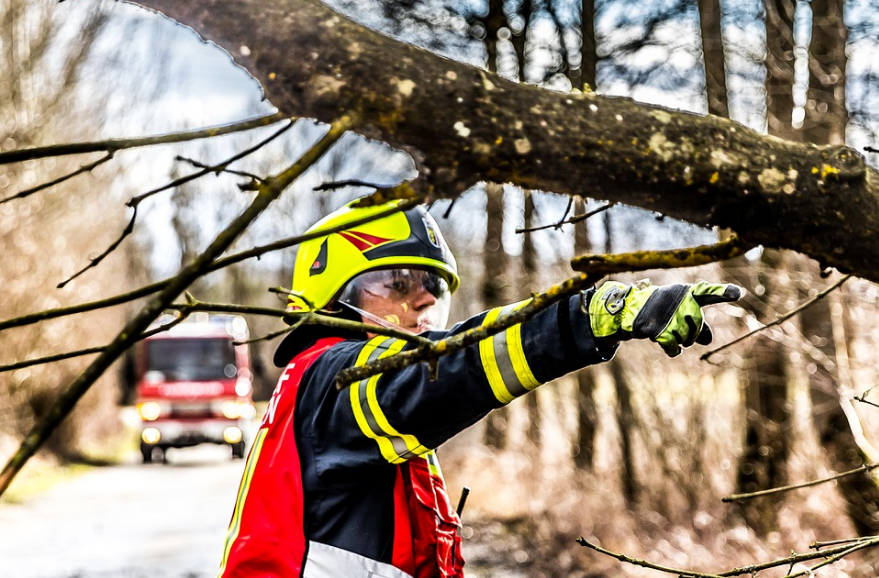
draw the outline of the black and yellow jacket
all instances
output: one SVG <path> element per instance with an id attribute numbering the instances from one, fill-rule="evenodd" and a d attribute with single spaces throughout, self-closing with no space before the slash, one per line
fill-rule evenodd
<path id="1" fill-rule="evenodd" d="M 578 295 L 475 345 L 441 358 L 433 381 L 425 363 L 369 378 L 340 391 L 335 387 L 335 377 L 341 370 L 418 346 L 395 338 L 318 332 L 311 338 L 300 335 L 282 345 L 275 360 L 287 364 L 248 460 L 226 546 L 221 576 L 425 577 L 462 575 L 457 526 L 459 521 L 450 504 L 433 449 L 494 410 L 546 382 L 582 367 L 610 359 L 616 347 L 597 344 Z M 482 313 L 446 331 L 423 334 L 436 341 L 492 321 L 523 303 Z"/>

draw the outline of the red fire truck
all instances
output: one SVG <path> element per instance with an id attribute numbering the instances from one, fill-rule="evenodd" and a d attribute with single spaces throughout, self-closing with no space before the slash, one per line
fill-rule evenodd
<path id="1" fill-rule="evenodd" d="M 210 316 L 202 314 L 142 341 L 135 347 L 136 403 L 142 424 L 140 447 L 144 463 L 151 463 L 160 449 L 163 460 L 166 449 L 192 446 L 203 443 L 230 445 L 233 458 L 244 458 L 245 436 L 256 413 L 252 400 L 253 375 L 248 346 L 233 343 L 248 339 L 248 328 L 243 316 Z M 161 318 L 153 327 L 168 321 Z"/>

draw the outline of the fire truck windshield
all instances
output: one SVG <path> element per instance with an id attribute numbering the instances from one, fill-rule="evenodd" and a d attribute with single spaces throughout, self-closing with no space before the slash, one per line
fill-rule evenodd
<path id="1" fill-rule="evenodd" d="M 231 339 L 215 338 L 174 338 L 172 339 L 152 339 L 147 342 L 147 372 L 160 372 L 165 380 L 188 381 L 226 379 L 237 377 L 234 346 Z"/>

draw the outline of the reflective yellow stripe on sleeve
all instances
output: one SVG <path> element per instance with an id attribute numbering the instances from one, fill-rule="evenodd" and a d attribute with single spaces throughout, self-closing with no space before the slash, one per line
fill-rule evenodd
<path id="1" fill-rule="evenodd" d="M 349 389 L 354 416 L 361 430 L 368 437 L 377 441 L 382 456 L 389 462 L 395 464 L 402 463 L 411 458 L 426 453 L 429 449 L 422 445 L 415 436 L 398 432 L 387 420 L 378 402 L 377 387 L 380 375 L 376 375 L 351 385 Z M 365 344 L 354 365 L 360 366 L 379 358 L 383 358 L 399 352 L 405 345 L 406 341 L 383 337 L 376 337 Z"/>
<path id="2" fill-rule="evenodd" d="M 480 358 L 489 383 L 495 396 L 500 402 L 505 404 L 535 388 L 540 384 L 535 378 L 527 362 L 522 344 L 521 331 L 521 324 L 517 324 L 479 343 Z M 483 321 L 483 325 L 490 324 L 500 317 L 521 307 L 528 303 L 528 300 L 489 311 Z"/>

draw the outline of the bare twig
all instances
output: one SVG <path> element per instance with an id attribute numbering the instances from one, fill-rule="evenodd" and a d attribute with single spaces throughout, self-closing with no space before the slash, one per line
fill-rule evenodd
<path id="1" fill-rule="evenodd" d="M 750 565 L 716 573 L 706 573 L 669 567 L 630 557 L 626 555 L 610 551 L 594 544 L 582 537 L 577 540 L 580 545 L 623 562 L 676 575 L 682 578 L 724 578 L 749 574 L 755 576 L 761 571 L 788 565 L 792 566 L 798 563 L 819 559 L 823 559 L 821 563 L 809 569 L 793 574 L 789 574 L 783 578 L 793 578 L 809 574 L 815 570 L 826 565 L 831 564 L 859 550 L 879 545 L 879 537 L 870 537 L 859 540 L 852 546 L 847 542 L 842 546 L 820 552 L 793 553 L 789 556 L 764 563 Z"/>
<path id="2" fill-rule="evenodd" d="M 616 202 L 610 202 L 591 211 L 566 219 L 568 213 L 570 209 L 570 205 L 566 210 L 562 218 L 556 223 L 529 228 L 516 229 L 515 233 L 529 233 L 552 228 L 557 229 L 561 228 L 564 224 L 575 224 L 608 210 L 616 205 Z"/>
<path id="3" fill-rule="evenodd" d="M 870 537 L 854 537 L 852 538 L 840 539 L 836 540 L 824 541 L 816 541 L 812 543 L 809 547 L 815 549 L 819 549 L 834 546 L 850 544 L 862 541 L 862 540 L 872 538 Z"/>
<path id="4" fill-rule="evenodd" d="M 665 566 L 634 558 L 623 554 L 610 551 L 590 542 L 581 536 L 577 539 L 577 543 L 584 547 L 588 548 L 605 555 L 626 563 L 680 576 L 682 578 L 721 578 L 722 575 L 702 573 L 681 569 Z"/>
<path id="5" fill-rule="evenodd" d="M 313 187 L 313 191 L 320 191 L 335 190 L 351 186 L 367 187 L 377 189 L 387 189 L 392 187 L 385 185 L 381 185 L 367 182 L 354 179 L 356 180 L 347 180 L 327 182 Z"/>
<path id="6" fill-rule="evenodd" d="M 333 124 L 328 133 L 301 158 L 277 176 L 265 180 L 259 187 L 259 191 L 250 206 L 234 219 L 194 261 L 185 267 L 127 323 L 114 339 L 66 390 L 49 410 L 33 427 L 0 473 L 0 495 L 5 492 L 16 475 L 74 407 L 91 386 L 110 366 L 122 354 L 168 305 L 193 282 L 204 274 L 215 259 L 232 244 L 249 225 L 294 181 L 318 160 L 344 133 L 350 125 L 350 118 Z"/>
<path id="7" fill-rule="evenodd" d="M 193 312 L 200 311 L 222 313 L 251 314 L 283 318 L 293 321 L 295 326 L 306 325 L 318 325 L 359 332 L 368 332 L 389 337 L 410 341 L 424 347 L 433 343 L 428 339 L 400 330 L 353 321 L 324 313 L 314 312 L 291 314 L 284 310 L 278 309 L 230 304 L 201 302 L 191 298 L 186 304 L 170 304 L 166 309 Z M 276 333 L 280 335 L 284 333 L 290 329 Z"/>
<path id="8" fill-rule="evenodd" d="M 874 389 L 879 386 L 872 386 L 866 390 L 859 396 L 854 396 L 853 400 L 854 399 L 862 403 L 876 407 L 879 407 L 879 404 L 873 402 L 866 399 L 867 395 Z"/>
<path id="9" fill-rule="evenodd" d="M 204 169 L 217 175 L 224 173 L 248 178 L 254 181 L 260 181 L 261 177 L 257 175 L 243 171 L 234 170 L 227 168 L 228 160 L 226 163 L 214 166 L 201 162 L 191 158 L 178 155 L 175 160 L 189 164 L 196 168 Z M 292 126 L 292 124 L 282 129 L 286 130 Z M 281 131 L 275 135 L 272 135 L 273 138 L 279 135 Z M 264 146 L 265 141 L 258 146 Z"/>
<path id="10" fill-rule="evenodd" d="M 813 305 L 819 300 L 825 297 L 830 293 L 838 288 L 851 278 L 852 274 L 846 274 L 835 283 L 811 299 L 769 323 L 749 332 L 742 336 L 707 352 L 700 356 L 700 360 L 708 360 L 711 356 L 732 346 L 754 335 L 771 327 L 779 325 Z"/>
<path id="11" fill-rule="evenodd" d="M 232 265 L 250 258 L 258 258 L 264 254 L 294 246 L 306 241 L 368 223 L 411 208 L 422 202 L 418 199 L 410 198 L 396 206 L 350 222 L 346 224 L 313 231 L 302 235 L 291 237 L 218 259 L 208 266 L 205 272 L 209 273 Z M 137 290 L 96 301 L 73 306 L 46 310 L 14 318 L 0 322 L 0 331 L 14 327 L 24 326 L 59 317 L 111 307 L 145 297 L 164 289 L 174 278 L 171 278 L 142 287 Z"/>
<path id="12" fill-rule="evenodd" d="M 137 216 L 137 209 L 140 202 L 157 193 L 183 184 L 211 173 L 218 173 L 226 170 L 228 165 L 258 150 L 291 128 L 294 124 L 290 122 L 264 140 L 217 165 L 213 166 L 201 165 L 204 170 L 173 181 L 172 183 L 130 199 L 127 204 L 133 211 L 130 221 L 117 239 L 109 247 L 96 257 L 89 260 L 89 264 L 84 267 L 67 279 L 56 285 L 59 289 L 63 288 L 72 281 L 91 269 L 96 267 L 120 245 L 133 231 Z M 258 178 L 245 175 L 258 182 Z M 107 156 L 112 157 L 112 153 Z"/>
<path id="13" fill-rule="evenodd" d="M 210 166 L 206 166 L 200 171 L 176 179 L 164 185 L 131 198 L 127 203 L 130 206 L 135 207 L 144 200 L 156 194 L 182 185 L 202 177 L 208 174 L 221 172 L 234 162 L 249 155 L 263 147 L 280 136 L 292 127 L 295 123 L 289 122 L 267 138 L 215 165 Z"/>
<path id="14" fill-rule="evenodd" d="M 69 359 L 92 354 L 99 353 L 105 350 L 105 346 L 98 346 L 47 356 L 17 362 L 4 365 L 0 365 L 0 373 L 12 371 L 20 369 Z"/>
<path id="15" fill-rule="evenodd" d="M 115 153 L 110 152 L 96 161 L 82 166 L 78 169 L 51 181 L 39 185 L 2 199 L 0 199 L 0 205 L 10 201 L 27 197 L 66 181 L 86 172 L 89 172 L 112 159 Z"/>
<path id="16" fill-rule="evenodd" d="M 177 143 L 207 138 L 249 130 L 273 124 L 288 117 L 282 113 L 276 113 L 232 124 L 156 136 L 125 139 L 114 139 L 110 140 L 47 146 L 0 152 L 0 164 L 6 164 L 44 158 L 96 152 L 104 152 L 112 154 L 121 150 L 153 145 Z"/>
<path id="17" fill-rule="evenodd" d="M 95 267 L 117 248 L 123 241 L 128 236 L 133 232 L 137 214 L 137 207 L 134 205 L 132 214 L 128 224 L 117 239 L 104 251 L 96 257 L 88 259 L 90 263 L 67 279 L 61 282 L 57 286 L 58 289 L 62 289 L 69 283 L 77 278 L 90 269 Z"/>
<path id="18" fill-rule="evenodd" d="M 864 472 L 868 472 L 879 467 L 879 464 L 866 464 L 861 467 L 828 477 L 797 484 L 768 489 L 749 493 L 733 494 L 722 498 L 722 502 L 733 502 L 744 501 L 764 496 L 787 492 L 808 487 L 812 487 Z"/>
<path id="19" fill-rule="evenodd" d="M 106 349 L 106 346 L 97 346 L 63 353 L 59 354 L 42 357 L 4 365 L 0 365 L 0 373 L 11 371 L 28 367 L 50 363 L 102 352 Z M 143 333 L 137 337 L 136 341 L 141 341 L 159 333 L 167 331 L 184 320 L 188 316 L 188 312 L 181 311 L 181 316 L 170 322 Z"/>

